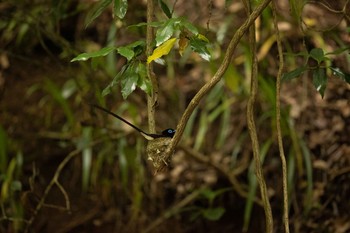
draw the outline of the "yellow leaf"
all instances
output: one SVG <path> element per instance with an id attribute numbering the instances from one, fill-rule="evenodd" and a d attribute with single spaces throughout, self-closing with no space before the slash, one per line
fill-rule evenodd
<path id="1" fill-rule="evenodd" d="M 149 63 L 163 56 L 163 55 L 167 55 L 170 51 L 174 45 L 176 41 L 176 38 L 172 38 L 166 41 L 154 50 L 152 55 L 147 58 L 147 63 Z"/>

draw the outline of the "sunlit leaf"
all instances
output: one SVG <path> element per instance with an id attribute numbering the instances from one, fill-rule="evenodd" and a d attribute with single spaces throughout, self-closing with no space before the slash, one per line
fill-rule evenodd
<path id="1" fill-rule="evenodd" d="M 114 15 L 115 15 L 121 19 L 124 18 L 125 15 L 127 11 L 128 7 L 128 1 L 126 0 L 114 0 Z"/>
<path id="2" fill-rule="evenodd" d="M 327 82 L 326 70 L 327 69 L 318 67 L 313 73 L 313 84 L 318 92 L 321 94 L 322 98 L 324 97 L 324 93 L 326 88 Z"/>
<path id="3" fill-rule="evenodd" d="M 97 4 L 93 9 L 87 16 L 85 22 L 85 27 L 86 27 L 102 13 L 112 2 L 112 0 L 102 0 L 97 3 Z"/>
<path id="4" fill-rule="evenodd" d="M 180 21 L 179 19 L 175 18 L 171 18 L 165 22 L 163 27 L 157 30 L 156 36 L 155 41 L 156 39 L 156 46 L 158 46 L 165 42 L 166 41 L 171 37 L 172 37 L 175 31 L 175 27 Z"/>
<path id="5" fill-rule="evenodd" d="M 280 80 L 284 81 L 288 81 L 301 76 L 307 69 L 307 67 L 305 66 L 301 66 L 303 67 L 300 67 L 287 73 L 283 74 L 282 79 Z"/>
<path id="6" fill-rule="evenodd" d="M 169 19 L 172 18 L 172 14 L 170 10 L 166 4 L 163 0 L 158 0 L 158 2 L 161 8 L 164 13 Z"/>
<path id="7" fill-rule="evenodd" d="M 80 61 L 85 61 L 91 58 L 100 57 L 105 56 L 117 49 L 117 48 L 113 46 L 111 47 L 105 47 L 100 50 L 93 52 L 87 53 L 83 53 L 72 59 L 71 62 Z"/>
<path id="8" fill-rule="evenodd" d="M 122 89 L 121 92 L 124 99 L 126 99 L 136 88 L 139 76 L 135 73 L 134 73 L 128 76 L 123 79 L 122 78 L 121 85 Z"/>
<path id="9" fill-rule="evenodd" d="M 334 75 L 340 78 L 344 81 L 348 83 L 349 85 L 350 83 L 350 74 L 344 72 L 338 68 L 336 67 L 328 67 L 333 71 L 333 75 Z"/>
<path id="10" fill-rule="evenodd" d="M 190 40 L 191 49 L 195 52 L 197 52 L 204 60 L 209 61 L 211 57 L 211 56 L 206 46 L 207 45 L 207 41 L 201 39 L 195 36 L 193 37 L 191 37 Z"/>
<path id="11" fill-rule="evenodd" d="M 125 75 L 122 76 L 121 81 L 121 92 L 124 99 L 126 99 L 136 88 L 138 82 L 139 76 L 136 71 L 138 65 L 132 64 L 128 66 L 125 72 Z"/>
<path id="12" fill-rule="evenodd" d="M 156 59 L 157 59 L 163 56 L 168 54 L 174 45 L 176 41 L 176 38 L 173 38 L 168 40 L 162 44 L 153 51 L 152 55 L 147 58 L 147 63 L 149 63 Z"/>
<path id="13" fill-rule="evenodd" d="M 203 216 L 207 219 L 213 221 L 219 220 L 225 212 L 225 209 L 221 207 L 216 207 L 218 208 L 209 208 L 204 210 L 203 212 Z"/>

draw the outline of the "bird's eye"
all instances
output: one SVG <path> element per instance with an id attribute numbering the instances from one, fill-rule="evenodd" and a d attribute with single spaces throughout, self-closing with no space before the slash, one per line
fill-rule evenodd
<path id="1" fill-rule="evenodd" d="M 174 137 L 175 131 L 174 129 L 167 129 L 163 131 L 162 134 L 163 136 L 167 137 L 171 137 L 172 139 L 173 135 Z"/>

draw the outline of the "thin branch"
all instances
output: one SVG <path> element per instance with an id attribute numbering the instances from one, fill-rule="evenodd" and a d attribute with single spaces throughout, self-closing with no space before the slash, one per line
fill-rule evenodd
<path id="1" fill-rule="evenodd" d="M 277 76 L 276 85 L 276 119 L 277 135 L 280 155 L 282 167 L 283 192 L 283 218 L 285 233 L 289 233 L 289 225 L 288 194 L 287 171 L 287 168 L 282 139 L 282 132 L 280 123 L 281 119 L 280 108 L 280 100 L 281 78 L 284 67 L 284 64 L 282 44 L 277 21 L 276 3 L 273 0 L 272 4 L 273 22 L 274 24 L 277 43 L 279 59 L 279 68 Z"/>
<path id="2" fill-rule="evenodd" d="M 206 156 L 205 156 L 199 152 L 194 150 L 187 146 L 181 145 L 180 144 L 180 149 L 184 150 L 189 155 L 196 160 L 204 164 L 206 164 L 212 167 L 227 178 L 231 184 L 233 188 L 241 197 L 245 198 L 249 197 L 247 192 L 238 181 L 235 176 L 234 171 L 231 171 L 225 167 L 220 164 L 216 163 L 212 161 Z M 261 206 L 263 206 L 261 199 L 255 197 L 254 202 Z"/>
<path id="3" fill-rule="evenodd" d="M 167 210 L 163 213 L 155 220 L 142 232 L 144 233 L 153 232 L 154 229 L 167 219 L 179 212 L 184 207 L 193 201 L 201 194 L 202 190 L 203 189 L 197 189 L 197 190 L 193 192 L 172 207 Z"/>
<path id="4" fill-rule="evenodd" d="M 247 105 L 247 121 L 249 133 L 250 137 L 251 137 L 253 153 L 255 165 L 255 171 L 257 179 L 259 185 L 265 213 L 266 231 L 268 233 L 273 233 L 273 219 L 272 214 L 271 207 L 268 196 L 266 183 L 263 174 L 262 170 L 262 166 L 259 153 L 260 149 L 256 129 L 254 117 L 254 106 L 256 98 L 258 91 L 258 63 L 256 47 L 256 35 L 255 24 L 251 24 L 249 31 L 249 44 L 252 57 L 251 85 L 251 91 Z M 246 0 L 246 4 L 248 12 L 252 11 L 251 10 L 251 4 L 249 0 Z"/>
<path id="5" fill-rule="evenodd" d="M 28 223 L 24 232 L 27 233 L 30 229 L 40 210 L 44 207 L 48 205 L 45 202 L 53 186 L 56 184 L 61 191 L 65 199 L 66 206 L 64 209 L 70 212 L 70 201 L 67 193 L 59 182 L 58 180 L 64 167 L 67 165 L 70 160 L 81 153 L 82 149 L 78 149 L 73 151 L 61 162 L 56 170 L 54 175 L 50 182 L 46 188 L 43 195 L 40 200 L 35 209 L 34 212 L 31 217 L 28 221 Z M 92 143 L 88 146 L 92 146 L 100 142 L 102 140 L 98 140 Z"/>

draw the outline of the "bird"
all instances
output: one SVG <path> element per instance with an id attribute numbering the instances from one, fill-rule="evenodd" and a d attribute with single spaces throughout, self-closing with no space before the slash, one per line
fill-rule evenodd
<path id="1" fill-rule="evenodd" d="M 174 129 L 170 128 L 166 129 L 161 132 L 161 134 L 156 134 L 148 133 L 139 128 L 126 120 L 118 115 L 98 105 L 94 104 L 90 104 L 91 106 L 104 112 L 111 115 L 125 123 L 130 126 L 137 131 L 145 138 L 148 140 L 152 140 L 160 138 L 173 138 L 174 135 L 176 131 Z"/>

